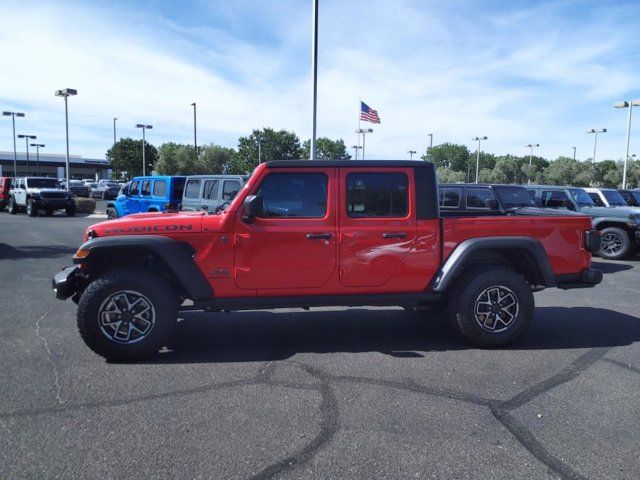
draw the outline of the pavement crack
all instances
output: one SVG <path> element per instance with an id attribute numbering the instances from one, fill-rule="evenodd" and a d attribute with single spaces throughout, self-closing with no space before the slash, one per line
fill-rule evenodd
<path id="1" fill-rule="evenodd" d="M 625 369 L 635 373 L 640 374 L 640 368 L 638 368 L 632 365 L 612 359 L 605 357 L 601 359 L 604 361 Z"/>
<path id="2" fill-rule="evenodd" d="M 56 365 L 52 358 L 52 353 L 47 340 L 45 336 L 40 333 L 41 328 L 40 323 L 53 309 L 51 309 L 38 318 L 38 319 L 35 323 L 35 332 L 37 337 L 42 341 L 48 363 L 51 365 L 53 373 L 54 379 L 54 387 L 56 399 L 59 405 L 62 405 L 67 401 L 62 398 L 61 393 L 60 376 Z"/>

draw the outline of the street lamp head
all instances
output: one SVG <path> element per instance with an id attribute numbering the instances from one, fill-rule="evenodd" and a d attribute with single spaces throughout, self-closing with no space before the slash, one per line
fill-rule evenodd
<path id="1" fill-rule="evenodd" d="M 196 106 L 196 102 L 191 103 L 190 105 L 195 107 Z"/>
<path id="2" fill-rule="evenodd" d="M 475 141 L 486 140 L 489 138 L 486 136 L 482 136 L 484 137 L 474 137 L 473 140 Z"/>
<path id="3" fill-rule="evenodd" d="M 34 135 L 28 135 L 20 134 L 16 136 L 19 138 L 35 139 L 38 137 Z"/>
<path id="4" fill-rule="evenodd" d="M 23 113 L 15 112 L 3 111 L 2 114 L 4 116 L 10 116 L 25 117 L 25 114 Z"/>
<path id="5" fill-rule="evenodd" d="M 640 106 L 640 99 L 636 99 L 631 101 L 631 105 L 636 106 Z"/>
<path id="6" fill-rule="evenodd" d="M 55 96 L 64 97 L 72 96 L 77 95 L 77 89 L 66 88 L 65 89 L 57 90 L 55 92 Z"/>
<path id="7" fill-rule="evenodd" d="M 629 102 L 625 101 L 617 101 L 619 102 L 615 102 L 613 105 L 614 108 L 626 108 L 630 106 Z"/>
<path id="8" fill-rule="evenodd" d="M 140 124 L 136 124 L 136 128 L 150 129 L 154 128 L 150 125 Z"/>

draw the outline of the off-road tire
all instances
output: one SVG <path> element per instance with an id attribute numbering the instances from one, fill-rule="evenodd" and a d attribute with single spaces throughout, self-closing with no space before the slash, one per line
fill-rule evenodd
<path id="1" fill-rule="evenodd" d="M 74 207 L 69 207 L 65 209 L 66 216 L 69 217 L 74 217 L 76 213 L 76 208 Z"/>
<path id="2" fill-rule="evenodd" d="M 1 201 L 0 202 L 0 212 L 4 212 L 6 205 L 5 206 L 5 201 L 3 200 Z"/>
<path id="3" fill-rule="evenodd" d="M 149 272 L 137 270 L 123 269 L 108 272 L 90 283 L 83 293 L 78 303 L 77 324 L 81 337 L 90 349 L 99 355 L 110 361 L 119 362 L 142 360 L 156 354 L 167 342 L 177 321 L 177 312 L 178 302 L 176 293 L 164 280 Z M 111 296 L 122 291 L 137 292 L 148 299 L 154 311 L 154 321 L 149 333 L 137 343 L 119 343 L 107 336 L 103 331 L 99 322 L 100 309 Z"/>
<path id="4" fill-rule="evenodd" d="M 534 309 L 534 301 L 530 286 L 526 279 L 520 274 L 506 267 L 484 267 L 470 270 L 454 281 L 456 285 L 448 296 L 448 309 L 456 326 L 464 337 L 473 344 L 486 348 L 499 347 L 510 344 L 518 338 L 526 329 L 533 317 Z M 506 326 L 496 320 L 486 320 L 489 322 L 493 321 L 495 331 L 487 331 L 487 324 L 481 325 L 482 314 L 477 314 L 477 307 L 482 307 L 483 312 L 485 307 L 494 308 L 493 306 L 479 305 L 484 299 L 491 301 L 491 292 L 495 292 L 494 288 L 515 298 L 517 309 L 509 308 L 513 318 Z M 499 311 L 499 315 L 510 315 Z M 506 305 L 509 300 L 504 300 Z"/>
<path id="5" fill-rule="evenodd" d="M 8 210 L 10 214 L 14 215 L 18 213 L 18 208 L 16 204 L 15 199 L 14 197 L 10 197 L 8 205 Z"/>
<path id="6" fill-rule="evenodd" d="M 119 218 L 118 217 L 116 210 L 112 208 L 108 208 L 106 212 L 107 216 L 107 218 L 110 220 Z"/>
<path id="7" fill-rule="evenodd" d="M 602 258 L 610 260 L 618 260 L 627 256 L 631 250 L 631 241 L 627 232 L 621 228 L 615 227 L 606 227 L 601 232 L 601 247 L 598 253 L 598 255 Z"/>
<path id="8" fill-rule="evenodd" d="M 53 216 L 54 212 L 52 209 L 47 209 L 45 210 L 45 214 L 48 218 L 49 217 Z"/>
<path id="9" fill-rule="evenodd" d="M 28 199 L 27 202 L 26 212 L 29 217 L 37 217 L 39 212 L 33 201 L 30 199 Z"/>

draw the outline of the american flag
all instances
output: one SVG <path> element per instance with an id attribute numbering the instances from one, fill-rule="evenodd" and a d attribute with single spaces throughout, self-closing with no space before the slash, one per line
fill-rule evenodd
<path id="1" fill-rule="evenodd" d="M 371 109 L 368 105 L 363 102 L 361 102 L 360 120 L 376 124 L 380 124 L 380 119 L 376 110 Z"/>

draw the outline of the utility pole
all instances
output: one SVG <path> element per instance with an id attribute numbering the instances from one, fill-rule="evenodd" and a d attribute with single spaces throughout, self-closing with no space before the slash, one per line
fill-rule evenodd
<path id="1" fill-rule="evenodd" d="M 26 167 L 27 175 L 29 175 L 29 140 L 31 139 L 35 140 L 37 137 L 34 135 L 26 135 L 20 134 L 22 135 L 18 135 L 18 138 L 25 139 L 26 155 Z"/>
<path id="2" fill-rule="evenodd" d="M 153 127 L 152 125 L 140 124 L 136 124 L 136 128 L 141 128 L 142 130 L 142 141 L 143 139 L 142 146 L 142 175 L 146 177 L 146 154 L 145 149 L 146 145 L 146 129 L 152 129 Z"/>
<path id="3" fill-rule="evenodd" d="M 37 157 L 37 161 L 36 176 L 40 176 L 39 163 L 39 150 L 40 148 L 44 148 L 46 146 L 43 144 L 35 144 L 33 143 L 29 146 L 36 147 Z"/>
<path id="4" fill-rule="evenodd" d="M 55 96 L 64 97 L 65 107 L 65 119 L 66 141 L 66 190 L 69 191 L 70 183 L 70 170 L 69 147 L 69 140 L 68 117 L 68 97 L 71 96 L 77 95 L 77 89 L 66 88 L 64 89 L 55 91 Z"/>
<path id="5" fill-rule="evenodd" d="M 409 150 L 406 152 L 410 154 L 410 160 L 413 160 L 413 155 L 417 153 L 415 150 Z"/>
<path id="6" fill-rule="evenodd" d="M 474 140 L 478 142 L 477 152 L 476 171 L 476 176 L 475 181 L 476 185 L 478 183 L 479 175 L 480 155 L 481 142 L 482 140 L 486 140 L 488 139 L 487 135 L 482 137 L 474 137 L 473 141 Z"/>
<path id="7" fill-rule="evenodd" d="M 319 0 L 312 0 L 312 28 L 313 32 L 312 37 L 312 134 L 310 144 L 310 160 L 314 160 L 316 157 L 316 140 L 317 98 L 317 75 L 318 53 L 318 8 Z"/>
<path id="8" fill-rule="evenodd" d="M 531 167 L 532 165 L 532 161 L 533 149 L 534 147 L 538 147 L 541 145 L 537 144 L 529 144 L 524 147 L 526 148 L 530 148 L 529 166 Z M 528 176 L 528 177 L 528 183 L 530 186 L 531 182 L 530 176 Z"/>
<path id="9" fill-rule="evenodd" d="M 197 142 L 197 132 L 196 121 L 197 123 L 196 114 L 196 103 L 194 102 L 190 105 L 193 106 L 193 123 L 194 145 L 194 153 L 195 159 L 196 161 L 198 157 Z"/>
<path id="10" fill-rule="evenodd" d="M 15 117 L 25 117 L 24 113 L 4 111 L 2 114 L 4 116 L 12 116 L 13 136 L 14 158 L 14 178 L 18 177 L 17 172 L 17 155 L 16 144 L 15 121 Z"/>
<path id="11" fill-rule="evenodd" d="M 574 146 L 572 147 L 573 151 L 573 159 L 575 162 L 576 158 L 576 147 Z"/>
<path id="12" fill-rule="evenodd" d="M 366 134 L 368 133 L 372 133 L 374 129 L 368 128 L 364 129 L 360 128 L 356 130 L 356 133 L 361 134 L 362 134 L 362 160 L 366 159 L 365 158 L 365 148 Z"/>
<path id="13" fill-rule="evenodd" d="M 355 153 L 355 160 L 358 160 L 358 150 L 362 149 L 362 146 L 358 145 L 354 145 L 350 148 L 353 148 Z"/>
<path id="14" fill-rule="evenodd" d="M 608 129 L 604 128 L 592 128 L 586 130 L 587 135 L 588 134 L 595 134 L 594 139 L 594 145 L 593 156 L 592 160 L 595 164 L 596 160 L 597 142 L 598 133 L 606 133 Z"/>

